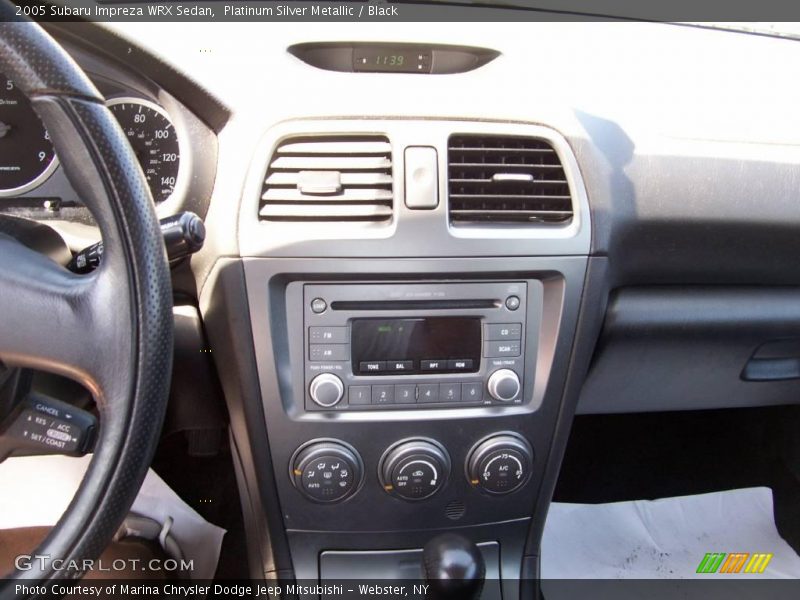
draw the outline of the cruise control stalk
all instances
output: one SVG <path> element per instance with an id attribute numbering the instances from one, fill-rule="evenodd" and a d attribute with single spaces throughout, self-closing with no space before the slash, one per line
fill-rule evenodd
<path id="1" fill-rule="evenodd" d="M 201 218 L 193 212 L 186 211 L 160 220 L 160 225 L 170 265 L 174 265 L 184 258 L 199 251 L 203 247 L 206 233 L 204 224 Z M 75 273 L 84 274 L 95 270 L 100 264 L 104 249 L 102 241 L 85 248 L 76 254 L 66 267 Z"/>

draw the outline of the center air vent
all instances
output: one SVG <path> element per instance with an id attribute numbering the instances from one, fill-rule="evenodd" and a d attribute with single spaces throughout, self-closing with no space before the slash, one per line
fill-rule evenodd
<path id="1" fill-rule="evenodd" d="M 291 138 L 278 145 L 267 172 L 259 213 L 261 218 L 270 221 L 387 221 L 391 219 L 393 202 L 391 146 L 386 136 L 308 136 Z"/>
<path id="2" fill-rule="evenodd" d="M 524 224 L 561 225 L 569 223 L 574 215 L 569 185 L 561 162 L 554 148 L 547 142 L 540 139 L 527 137 L 484 135 L 455 135 L 450 137 L 448 150 L 449 176 L 449 212 L 451 224 L 460 225 L 486 223 L 520 225 Z"/>

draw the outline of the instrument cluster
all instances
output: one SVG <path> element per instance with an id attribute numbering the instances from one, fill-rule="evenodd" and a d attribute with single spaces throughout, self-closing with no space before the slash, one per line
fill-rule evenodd
<path id="1" fill-rule="evenodd" d="M 9 78 L 0 74 L 0 198 L 30 196 L 58 171 L 59 161 L 49 135 L 30 102 Z M 167 110 L 152 100 L 136 96 L 116 95 L 106 102 L 128 139 L 149 184 L 153 199 L 157 205 L 167 201 L 179 190 L 184 174 L 182 170 L 182 136 L 175 126 Z"/>

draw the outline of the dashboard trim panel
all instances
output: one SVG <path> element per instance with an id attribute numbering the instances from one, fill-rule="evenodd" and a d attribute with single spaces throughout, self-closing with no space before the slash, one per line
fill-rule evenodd
<path id="1" fill-rule="evenodd" d="M 588 198 L 573 151 L 564 137 L 549 127 L 526 123 L 455 120 L 383 119 L 300 119 L 281 123 L 269 129 L 259 144 L 245 183 L 239 217 L 239 243 L 242 256 L 304 257 L 325 256 L 355 257 L 454 256 L 530 256 L 587 255 L 590 249 L 591 233 Z M 258 220 L 259 203 L 265 176 L 275 150 L 284 140 L 297 136 L 365 135 L 386 135 L 392 145 L 394 213 L 390 224 L 351 222 L 268 222 Z M 571 222 L 565 225 L 499 226 L 451 226 L 448 217 L 448 141 L 451 134 L 479 134 L 525 136 L 544 139 L 553 146 L 560 159 L 571 190 L 574 212 Z M 438 157 L 438 196 L 443 200 L 432 210 L 415 210 L 405 205 L 405 149 L 411 146 L 435 147 Z"/>

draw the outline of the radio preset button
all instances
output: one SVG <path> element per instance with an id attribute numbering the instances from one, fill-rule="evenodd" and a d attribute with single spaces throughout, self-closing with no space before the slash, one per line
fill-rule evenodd
<path id="1" fill-rule="evenodd" d="M 416 385 L 412 384 L 404 384 L 400 385 L 395 385 L 395 404 L 411 404 L 416 403 Z"/>
<path id="2" fill-rule="evenodd" d="M 320 343 L 327 344 L 348 344 L 348 328 L 336 326 L 311 326 L 309 338 L 312 344 L 316 344 Z"/>
<path id="3" fill-rule="evenodd" d="M 310 347 L 310 361 L 344 361 L 349 360 L 350 356 L 349 344 L 312 344 Z"/>
<path id="4" fill-rule="evenodd" d="M 466 383 L 462 384 L 461 396 L 463 402 L 478 402 L 483 400 L 483 385 L 480 381 L 475 383 Z"/>
<path id="5" fill-rule="evenodd" d="M 456 359 L 447 361 L 447 370 L 454 370 L 467 371 L 473 369 L 473 361 L 470 359 Z"/>
<path id="6" fill-rule="evenodd" d="M 505 357 L 516 357 L 520 355 L 521 347 L 519 342 L 509 341 L 490 341 L 485 343 L 485 356 L 490 358 Z"/>
<path id="7" fill-rule="evenodd" d="M 459 402 L 461 398 L 461 383 L 449 383 L 447 384 L 440 384 L 439 393 L 440 402 Z"/>
<path id="8" fill-rule="evenodd" d="M 371 390 L 370 386 L 350 386 L 348 392 L 348 400 L 350 405 L 369 405 L 371 402 Z"/>
<path id="9" fill-rule="evenodd" d="M 362 372 L 367 372 L 371 373 L 384 371 L 386 367 L 386 363 L 383 361 L 368 361 L 364 362 L 359 362 L 359 370 Z"/>
<path id="10" fill-rule="evenodd" d="M 486 340 L 491 341 L 516 340 L 521 339 L 521 323 L 512 323 L 510 324 L 488 324 L 485 326 L 486 332 Z"/>
<path id="11" fill-rule="evenodd" d="M 421 360 L 421 371 L 438 371 L 447 369 L 447 361 L 443 360 Z"/>
<path id="12" fill-rule="evenodd" d="M 386 361 L 386 370 L 396 372 L 409 371 L 413 371 L 414 367 L 414 360 L 400 360 L 398 361 Z"/>
<path id="13" fill-rule="evenodd" d="M 377 405 L 394 403 L 394 385 L 374 385 L 372 388 L 372 404 L 377 404 Z"/>
<path id="14" fill-rule="evenodd" d="M 418 403 L 434 403 L 439 401 L 439 384 L 420 384 L 418 387 Z"/>

